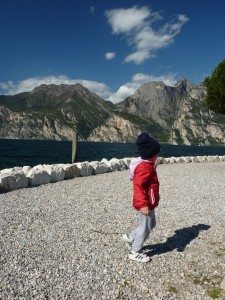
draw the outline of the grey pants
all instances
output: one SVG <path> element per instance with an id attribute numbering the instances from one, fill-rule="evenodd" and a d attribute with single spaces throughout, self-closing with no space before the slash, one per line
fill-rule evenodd
<path id="1" fill-rule="evenodd" d="M 148 237 L 151 231 L 156 225 L 156 222 L 155 213 L 153 209 L 148 216 L 146 216 L 140 212 L 139 215 L 139 223 L 138 227 L 133 230 L 130 235 L 129 238 L 132 242 L 132 250 L 137 252 L 141 251 L 142 248 L 144 243 Z"/>

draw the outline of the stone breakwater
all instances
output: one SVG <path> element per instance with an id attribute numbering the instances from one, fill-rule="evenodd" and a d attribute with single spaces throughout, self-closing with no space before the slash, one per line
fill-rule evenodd
<path id="1" fill-rule="evenodd" d="M 120 159 L 114 158 L 110 160 L 104 158 L 100 161 L 82 162 L 71 164 L 37 165 L 32 168 L 29 166 L 17 167 L 6 169 L 0 171 L 0 193 L 8 192 L 14 190 L 30 187 L 34 187 L 39 186 L 45 184 L 52 183 L 77 177 L 82 177 L 106 173 L 110 172 L 127 170 L 132 159 L 133 158 L 126 158 Z M 200 156 L 172 157 L 168 158 L 158 157 L 157 162 L 159 164 L 185 163 L 196 162 L 194 163 L 212 162 L 216 162 L 225 161 L 225 156 L 220 156 Z"/>

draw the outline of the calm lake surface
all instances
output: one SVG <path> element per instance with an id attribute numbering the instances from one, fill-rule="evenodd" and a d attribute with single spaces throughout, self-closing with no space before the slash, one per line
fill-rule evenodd
<path id="1" fill-rule="evenodd" d="M 70 163 L 71 161 L 71 141 L 56 141 L 34 140 L 18 140 L 0 139 L 0 169 L 16 166 L 23 166 L 27 165 L 32 166 L 39 164 Z M 119 158 L 139 156 L 138 155 L 135 143 L 116 143 L 94 142 L 78 142 L 78 161 L 87 161 L 100 160 L 104 158 L 110 159 L 114 157 Z M 201 146 L 184 146 L 163 144 L 161 150 L 160 156 L 168 157 L 175 156 L 217 155 L 225 155 L 225 147 Z"/>

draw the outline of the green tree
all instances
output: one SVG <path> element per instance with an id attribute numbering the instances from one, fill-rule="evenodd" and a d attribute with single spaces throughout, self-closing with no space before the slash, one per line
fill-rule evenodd
<path id="1" fill-rule="evenodd" d="M 206 77 L 204 81 L 204 85 L 205 85 L 207 89 L 207 93 L 206 102 L 207 106 L 215 112 L 225 114 L 225 60 L 223 60 L 215 69 L 212 73 L 211 76 Z"/>

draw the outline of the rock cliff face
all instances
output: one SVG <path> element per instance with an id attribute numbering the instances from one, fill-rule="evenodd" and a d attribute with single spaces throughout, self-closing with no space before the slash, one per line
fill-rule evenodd
<path id="1" fill-rule="evenodd" d="M 65 85 L 42 85 L 36 88 L 31 92 L 18 94 L 13 96 L 0 96 L 0 136 L 4 138 L 29 138 L 62 140 L 71 138 L 72 132 L 76 127 L 81 140 L 85 140 L 92 130 L 104 123 L 112 114 L 112 110 L 109 103 L 106 102 L 97 95 L 92 93 L 80 84 L 72 85 Z"/>
<path id="2" fill-rule="evenodd" d="M 128 120 L 116 115 L 114 115 L 108 119 L 105 124 L 104 124 L 99 127 L 98 127 L 92 131 L 87 140 L 94 141 L 116 142 L 120 141 L 121 142 L 126 142 L 133 141 L 136 136 L 141 132 L 140 126 L 137 125 L 132 123 Z"/>
<path id="3" fill-rule="evenodd" d="M 225 116 L 213 113 L 204 105 L 204 99 L 206 92 L 202 85 L 196 85 L 184 80 L 179 82 L 173 87 L 167 86 L 162 82 L 151 82 L 145 84 L 137 90 L 135 94 L 116 105 L 106 101 L 79 84 L 71 85 L 41 85 L 30 92 L 9 96 L 0 95 L 0 138 L 39 139 L 67 140 L 71 139 L 73 131 L 77 129 L 80 140 L 120 142 L 128 142 L 135 141 L 137 135 L 142 131 L 146 130 L 162 142 L 178 144 L 195 144 L 202 145 L 221 144 L 225 145 Z"/>
<path id="4" fill-rule="evenodd" d="M 200 145 L 221 144 L 225 144 L 225 116 L 214 113 L 207 108 L 204 102 L 206 91 L 203 85 L 195 85 L 186 80 L 176 82 L 178 83 L 173 87 L 167 86 L 162 82 L 151 82 L 145 84 L 137 90 L 135 94 L 118 104 L 117 107 L 121 111 L 137 115 L 160 126 L 165 134 L 164 137 L 164 141 L 175 144 L 196 144 Z"/>
<path id="5" fill-rule="evenodd" d="M 35 139 L 49 139 L 60 140 L 71 139 L 73 131 L 75 127 L 78 132 L 80 140 L 103 141 L 117 141 L 121 142 L 130 141 L 134 141 L 138 133 L 142 130 L 149 130 L 154 133 L 158 128 L 158 126 L 137 116 L 119 112 L 113 104 L 108 101 L 104 101 L 101 97 L 91 92 L 80 84 L 72 85 L 65 85 L 42 85 L 36 88 L 32 92 L 9 96 L 0 95 L 0 137 L 4 138 Z"/>
<path id="6" fill-rule="evenodd" d="M 17 112 L 13 112 L 3 106 L 0 106 L 0 137 L 5 138 L 36 139 L 64 140 L 71 139 L 73 132 L 72 128 L 63 123 L 62 119 L 52 118 L 50 116 L 31 113 Z"/>

